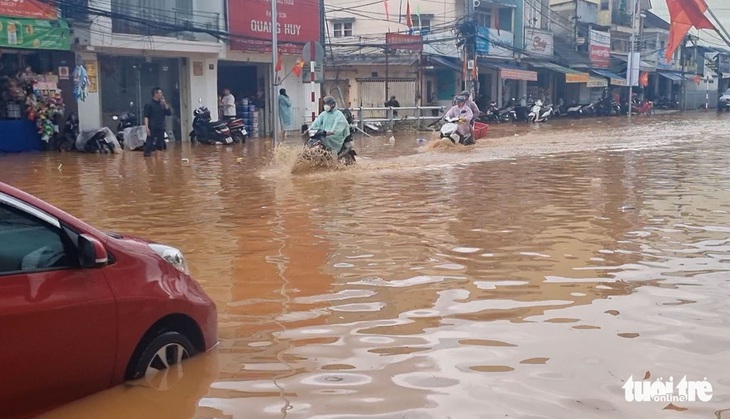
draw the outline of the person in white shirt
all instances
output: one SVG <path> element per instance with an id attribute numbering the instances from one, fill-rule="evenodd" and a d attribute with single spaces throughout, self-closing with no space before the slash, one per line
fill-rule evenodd
<path id="1" fill-rule="evenodd" d="M 226 88 L 223 91 L 223 96 L 221 99 L 221 104 L 223 112 L 223 119 L 232 119 L 236 118 L 236 110 L 235 97 L 231 94 L 230 89 Z"/>

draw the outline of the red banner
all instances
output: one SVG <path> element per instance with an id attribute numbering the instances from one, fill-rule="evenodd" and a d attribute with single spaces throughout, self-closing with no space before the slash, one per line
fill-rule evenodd
<path id="1" fill-rule="evenodd" d="M 593 67 L 604 68 L 608 68 L 610 65 L 610 47 L 606 46 L 596 45 L 589 45 L 590 62 Z"/>
<path id="2" fill-rule="evenodd" d="M 423 41 L 421 36 L 393 33 L 386 33 L 386 43 L 388 47 L 395 50 L 412 51 L 423 51 Z"/>
<path id="3" fill-rule="evenodd" d="M 228 14 L 231 49 L 252 52 L 271 52 L 272 37 L 271 24 L 271 0 L 228 0 Z M 284 54 L 300 54 L 305 43 L 311 41 L 320 41 L 320 13 L 319 0 L 277 0 L 278 28 L 278 39 L 279 51 Z"/>
<path id="4" fill-rule="evenodd" d="M 48 20 L 58 19 L 57 9 L 51 5 L 42 3 L 37 0 L 0 0 L 0 16 L 4 16 L 41 19 L 50 19 Z"/>

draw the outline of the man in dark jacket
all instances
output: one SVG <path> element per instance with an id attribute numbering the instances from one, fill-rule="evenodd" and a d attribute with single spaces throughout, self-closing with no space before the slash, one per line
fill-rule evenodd
<path id="1" fill-rule="evenodd" d="M 147 139 L 144 148 L 144 157 L 151 156 L 153 151 L 166 149 L 165 138 L 166 122 L 165 117 L 173 114 L 166 102 L 162 90 L 158 87 L 154 87 L 151 92 L 152 96 L 152 101 L 144 106 L 144 123 L 147 133 Z"/>

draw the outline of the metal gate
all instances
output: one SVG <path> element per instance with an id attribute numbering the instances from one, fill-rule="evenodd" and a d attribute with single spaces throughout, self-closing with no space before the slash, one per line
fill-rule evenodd
<path id="1" fill-rule="evenodd" d="M 357 79 L 358 85 L 359 97 L 351 103 L 353 107 L 361 106 L 366 108 L 371 107 L 383 107 L 385 102 L 390 98 L 386 98 L 385 85 L 385 78 L 370 78 L 368 79 Z M 415 95 L 416 97 L 416 79 L 404 79 L 388 79 L 388 95 L 397 97 L 396 98 L 402 107 L 411 107 L 416 106 Z M 365 112 L 364 117 L 371 118 L 384 117 L 383 112 L 373 111 Z M 400 111 L 398 117 L 410 116 L 414 116 L 414 111 Z"/>

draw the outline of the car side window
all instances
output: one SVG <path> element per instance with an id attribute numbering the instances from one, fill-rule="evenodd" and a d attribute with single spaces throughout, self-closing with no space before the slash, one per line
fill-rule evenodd
<path id="1" fill-rule="evenodd" d="M 60 230 L 38 218 L 8 205 L 0 204 L 0 275 L 14 274 L 48 270 L 68 268 L 72 266 L 65 247 Z"/>

